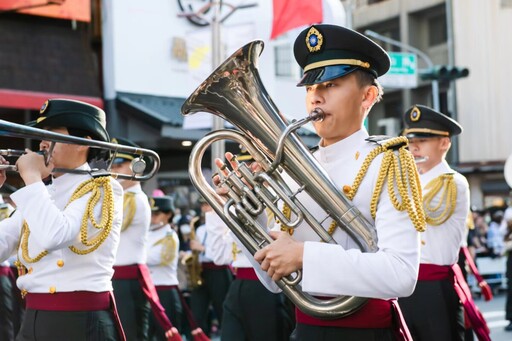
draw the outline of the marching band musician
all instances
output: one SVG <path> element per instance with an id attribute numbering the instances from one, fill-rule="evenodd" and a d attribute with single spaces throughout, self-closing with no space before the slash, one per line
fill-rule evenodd
<path id="1" fill-rule="evenodd" d="M 403 323 L 395 298 L 412 294 L 416 281 L 419 263 L 419 231 L 424 230 L 424 219 L 421 207 L 421 193 L 416 182 L 417 172 L 412 155 L 406 150 L 407 140 L 403 138 L 394 138 L 382 141 L 370 137 L 363 124 L 372 107 L 382 97 L 382 89 L 376 78 L 389 70 L 390 60 L 386 52 L 371 40 L 352 30 L 338 26 L 323 24 L 309 27 L 300 33 L 294 44 L 295 57 L 305 74 L 298 84 L 306 89 L 306 106 L 308 113 L 318 108 L 325 113 L 324 119 L 313 123 L 315 130 L 321 138 L 318 148 L 313 155 L 336 185 L 353 203 L 367 220 L 375 225 L 378 237 L 378 250 L 374 253 L 363 253 L 345 231 L 329 220 L 321 223 L 338 244 L 323 243 L 304 221 L 294 229 L 281 225 L 282 231 L 274 231 L 270 234 L 275 240 L 255 253 L 254 258 L 261 279 L 271 291 L 277 289 L 270 279 L 276 280 L 302 269 L 302 288 L 305 292 L 324 297 L 345 295 L 369 298 L 367 303 L 353 314 L 334 319 L 319 319 L 296 310 L 296 327 L 291 336 L 290 340 L 381 340 L 410 339 L 406 327 Z M 306 192 L 296 191 L 300 186 L 288 177 L 287 181 L 301 202 L 321 222 L 326 214 Z M 221 160 L 216 160 L 217 166 L 227 175 Z M 227 188 L 218 188 L 218 194 L 227 193 Z M 229 161 L 233 155 L 227 152 L 226 156 Z"/>
<path id="2" fill-rule="evenodd" d="M 124 191 L 123 202 L 123 219 L 119 246 L 116 255 L 112 284 L 119 314 L 127 340 L 131 341 L 148 340 L 148 326 L 150 307 L 139 281 L 138 264 L 146 264 L 146 243 L 151 217 L 151 211 L 147 196 L 143 191 L 140 182 L 127 179 L 118 179 Z M 131 162 L 135 159 L 136 155 L 124 152 L 118 152 L 113 160 L 112 171 L 116 173 L 129 175 L 133 173 L 131 169 Z M 111 142 L 133 147 L 140 147 L 132 141 L 123 138 L 113 138 Z"/>
<path id="3" fill-rule="evenodd" d="M 182 325 L 181 317 L 182 315 L 182 307 L 179 295 L 177 272 L 179 248 L 179 241 L 177 233 L 172 228 L 169 222 L 172 221 L 174 207 L 172 198 L 168 196 L 150 197 L 151 209 L 151 222 L 147 244 L 147 262 L 152 280 L 157 290 L 160 301 L 172 323 L 179 329 Z M 163 329 L 155 322 L 157 321 L 150 315 L 149 334 L 149 340 L 153 341 L 158 340 L 165 340 Z"/>
<path id="4" fill-rule="evenodd" d="M 421 235 L 421 258 L 419 272 L 419 279 L 414 292 L 410 297 L 400 298 L 399 302 L 414 340 L 464 340 L 465 327 L 462 302 L 466 302 L 464 306 L 469 317 L 475 316 L 471 321 L 480 340 L 488 340 L 488 331 L 485 322 L 476 309 L 468 288 L 457 262 L 460 248 L 466 235 L 466 222 L 469 212 L 469 186 L 465 177 L 452 169 L 445 160 L 447 153 L 451 146 L 451 137 L 459 135 L 463 129 L 456 121 L 437 111 L 422 105 L 414 105 L 404 113 L 405 128 L 403 133 L 409 140 L 409 148 L 416 160 L 423 189 L 423 205 L 427 223 L 427 230 Z"/>
<path id="5" fill-rule="evenodd" d="M 0 222 L 0 259 L 5 259 L 17 251 L 17 265 L 19 276 L 17 282 L 25 301 L 26 309 L 22 325 L 16 340 L 124 340 L 124 335 L 115 310 L 111 280 L 122 220 L 122 188 L 111 176 L 84 174 L 52 173 L 53 168 L 91 170 L 88 161 L 95 158 L 98 150 L 88 146 L 60 143 L 56 142 L 47 165 L 42 155 L 29 150 L 17 160 L 16 165 L 25 185 L 10 196 L 17 208 L 11 217 Z M 82 102 L 63 99 L 53 99 L 45 102 L 36 121 L 28 124 L 49 131 L 108 142 L 109 137 L 105 127 L 105 113 L 99 108 Z M 52 141 L 42 140 L 39 146 L 42 151 L 49 152 Z M 52 182 L 47 187 L 42 181 L 51 174 Z"/>
<path id="6" fill-rule="evenodd" d="M 248 340 L 257 341 L 283 341 L 288 340 L 293 328 L 293 323 L 285 301 L 286 297 L 281 293 L 273 293 L 267 290 L 258 279 L 250 261 L 246 257 L 221 218 L 213 211 L 209 211 L 205 215 L 207 234 L 207 240 L 209 247 L 206 256 L 210 258 L 217 264 L 226 264 L 230 261 L 235 273 L 235 279 L 231 284 L 224 303 L 221 334 L 221 340 L 228 341 Z"/>
<path id="7" fill-rule="evenodd" d="M 199 327 L 209 336 L 211 332 L 211 328 L 209 325 L 209 316 L 208 312 L 211 304 L 216 317 L 219 321 L 220 327 L 223 314 L 223 304 L 233 278 L 231 271 L 229 267 L 230 262 L 218 265 L 214 263 L 212 259 L 207 256 L 207 251 L 210 247 L 207 240 L 207 230 L 205 224 L 201 224 L 195 231 L 195 239 L 190 239 L 190 247 L 192 251 L 199 252 L 199 261 L 201 264 L 201 283 L 192 289 L 190 299 L 190 305 L 193 315 L 197 320 Z M 202 198 L 200 198 L 201 208 L 201 214 L 205 215 L 212 210 L 211 206 Z"/>

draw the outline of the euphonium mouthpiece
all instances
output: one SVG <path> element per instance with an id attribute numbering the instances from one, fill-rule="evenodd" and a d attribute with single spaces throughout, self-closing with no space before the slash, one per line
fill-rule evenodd
<path id="1" fill-rule="evenodd" d="M 322 109 L 318 108 L 315 108 L 309 115 L 311 121 L 323 121 L 325 115 Z"/>

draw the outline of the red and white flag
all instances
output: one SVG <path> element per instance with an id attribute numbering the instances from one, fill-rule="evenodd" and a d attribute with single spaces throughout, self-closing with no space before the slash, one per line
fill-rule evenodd
<path id="1" fill-rule="evenodd" d="M 274 39 L 290 30 L 298 27 L 321 23 L 329 23 L 341 25 L 345 25 L 345 13 L 343 5 L 340 0 L 273 0 L 273 17 L 272 30 L 270 39 Z"/>
<path id="2" fill-rule="evenodd" d="M 322 0 L 273 0 L 273 19 L 271 39 L 274 39 L 280 35 L 292 29 L 300 26 L 313 24 L 322 22 Z"/>

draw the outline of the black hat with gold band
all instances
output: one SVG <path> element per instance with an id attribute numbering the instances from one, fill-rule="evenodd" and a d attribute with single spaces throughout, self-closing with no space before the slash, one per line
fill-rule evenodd
<path id="1" fill-rule="evenodd" d="M 76 129 L 88 133 L 94 139 L 106 142 L 110 140 L 109 136 L 106 130 L 106 116 L 103 110 L 93 105 L 80 101 L 65 99 L 48 99 L 42 106 L 40 110 L 40 116 L 34 121 L 27 123 L 27 125 L 38 128 L 53 128 L 62 127 Z"/>
<path id="2" fill-rule="evenodd" d="M 121 151 L 122 152 L 117 152 L 115 157 L 113 161 L 114 164 L 117 164 L 125 162 L 129 162 L 133 160 L 137 157 L 140 155 L 138 155 L 129 153 Z M 111 142 L 114 143 L 126 146 L 141 148 L 141 147 L 132 141 L 129 140 L 124 138 L 116 137 L 112 138 Z"/>
<path id="3" fill-rule="evenodd" d="M 426 106 L 417 104 L 408 109 L 404 115 L 405 128 L 401 134 L 408 138 L 423 137 L 437 137 L 442 136 L 449 137 L 461 134 L 462 132 L 462 127 L 454 120 L 440 112 Z"/>
<path id="4" fill-rule="evenodd" d="M 326 24 L 320 24 L 311 26 L 302 31 L 296 39 L 294 46 L 294 53 L 296 61 L 304 69 L 304 75 L 298 86 L 308 85 L 320 83 L 344 76 L 358 69 L 368 72 L 377 77 L 386 73 L 390 67 L 390 59 L 387 53 L 377 44 L 360 33 L 344 27 Z"/>
<path id="5" fill-rule="evenodd" d="M 164 213 L 173 212 L 175 209 L 173 199 L 171 196 L 152 196 L 154 197 L 149 197 L 150 207 L 151 205 L 151 210 L 154 212 L 166 212 Z"/>

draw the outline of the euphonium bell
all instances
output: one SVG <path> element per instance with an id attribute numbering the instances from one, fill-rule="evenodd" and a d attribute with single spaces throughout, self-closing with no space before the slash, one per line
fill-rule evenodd
<path id="1" fill-rule="evenodd" d="M 333 219 L 358 245 L 362 252 L 377 252 L 377 237 L 375 227 L 363 217 L 359 211 L 334 184 L 306 147 L 294 133 L 302 125 L 312 120 L 322 119 L 323 113 L 319 110 L 308 117 L 288 125 L 265 90 L 258 73 L 257 66 L 258 58 L 263 49 L 263 41 L 254 41 L 240 48 L 210 75 L 185 102 L 182 108 L 183 116 L 199 112 L 208 112 L 224 118 L 240 130 L 217 130 L 207 135 L 195 145 L 190 157 L 189 170 L 192 183 L 247 249 L 253 254 L 272 241 L 265 228 L 256 219 L 267 207 L 286 226 L 295 227 L 304 220 L 312 227 L 324 242 L 336 243 L 321 225 L 326 218 Z M 262 171 L 254 173 L 244 164 L 240 164 L 237 172 L 232 172 L 221 180 L 230 187 L 229 199 L 219 196 L 202 174 L 201 162 L 206 149 L 213 143 L 220 140 L 230 140 L 241 144 L 262 167 Z M 352 314 L 366 303 L 366 299 L 352 296 L 340 296 L 326 300 L 316 298 L 300 290 L 301 271 L 275 282 L 298 308 L 308 315 L 326 319 Z M 295 196 L 302 191 L 307 192 L 328 214 L 320 220 L 315 219 L 312 215 Z M 293 192 L 281 178 L 281 170 L 285 170 L 300 186 L 299 190 Z M 293 220 L 287 219 L 276 204 L 281 200 L 291 208 Z"/>

